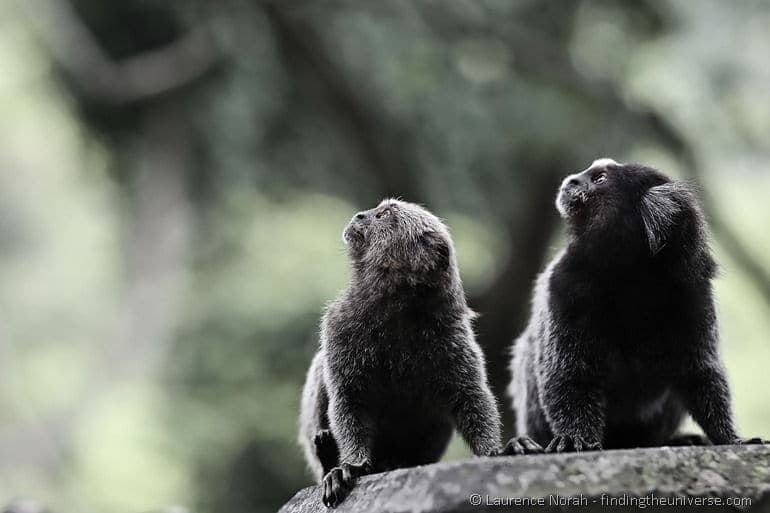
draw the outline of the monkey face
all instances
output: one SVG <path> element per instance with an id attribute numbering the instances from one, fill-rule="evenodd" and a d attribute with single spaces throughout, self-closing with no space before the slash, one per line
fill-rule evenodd
<path id="1" fill-rule="evenodd" d="M 639 214 L 640 206 L 645 194 L 651 188 L 671 181 L 655 169 L 634 164 L 620 164 L 609 158 L 596 160 L 584 171 L 566 177 L 561 186 L 556 202 L 556 206 L 561 215 L 575 228 L 618 228 L 618 224 L 623 224 L 626 228 L 641 221 Z"/>
<path id="2" fill-rule="evenodd" d="M 595 160 L 585 171 L 567 177 L 562 183 L 556 202 L 557 209 L 567 220 L 572 234 L 581 237 L 595 236 L 615 244 L 625 244 L 631 253 L 645 242 L 654 256 L 670 241 L 676 237 L 682 238 L 684 233 L 689 237 L 700 240 L 705 227 L 700 208 L 690 185 L 684 182 L 673 181 L 656 169 L 638 164 L 620 164 L 611 159 Z"/>
<path id="3" fill-rule="evenodd" d="M 392 199 L 385 199 L 376 208 L 356 213 L 343 231 L 343 240 L 347 246 L 353 261 L 381 268 L 417 272 L 421 269 L 435 268 L 437 259 L 449 261 L 451 242 L 448 231 L 438 218 L 419 205 Z"/>
<path id="4" fill-rule="evenodd" d="M 556 201 L 556 208 L 564 218 L 578 220 L 587 218 L 592 210 L 596 211 L 599 204 L 606 203 L 609 198 L 609 192 L 618 184 L 610 183 L 610 173 L 616 174 L 621 166 L 611 158 L 595 160 L 585 171 L 566 177 L 562 183 Z"/>
<path id="5" fill-rule="evenodd" d="M 343 242 L 347 245 L 354 256 L 360 255 L 371 244 L 381 245 L 388 240 L 395 227 L 397 206 L 395 201 L 384 200 L 375 208 L 356 213 L 345 228 L 343 232 Z"/>

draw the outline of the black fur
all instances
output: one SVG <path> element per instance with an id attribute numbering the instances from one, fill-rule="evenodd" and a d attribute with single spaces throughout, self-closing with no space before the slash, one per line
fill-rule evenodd
<path id="1" fill-rule="evenodd" d="M 706 224 L 690 185 L 671 180 L 655 169 L 635 164 L 619 164 L 603 158 L 585 171 L 564 179 L 556 204 L 568 223 L 570 242 L 537 280 L 529 326 L 515 342 L 511 367 L 513 378 L 509 388 L 515 412 L 517 437 L 507 447 L 507 452 L 524 452 L 520 441 L 528 436 L 552 452 L 606 448 L 623 448 L 694 442 L 678 435 L 678 429 L 689 412 L 713 444 L 740 443 L 734 425 L 728 384 L 718 350 L 719 335 L 711 282 L 717 270 L 707 242 Z"/>
<path id="2" fill-rule="evenodd" d="M 482 352 L 475 341 L 471 325 L 473 314 L 467 304 L 457 268 L 452 241 L 445 226 L 436 217 L 417 205 L 388 199 L 372 210 L 356 214 L 344 231 L 353 269 L 350 285 L 327 308 L 321 324 L 321 346 L 310 368 L 303 393 L 299 435 L 310 467 L 323 486 L 324 503 L 334 507 L 345 497 L 354 479 L 363 474 L 439 461 L 450 439 L 453 428 L 457 428 L 476 455 L 492 454 L 500 449 L 500 415 L 487 382 Z"/>

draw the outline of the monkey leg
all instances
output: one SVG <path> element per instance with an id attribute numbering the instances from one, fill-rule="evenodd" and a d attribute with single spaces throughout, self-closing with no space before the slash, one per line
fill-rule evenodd
<path id="1" fill-rule="evenodd" d="M 696 371 L 684 377 L 681 385 L 681 392 L 685 405 L 695 421 L 699 424 L 708 438 L 716 445 L 725 445 L 739 443 L 740 440 L 736 432 L 731 406 L 729 387 L 721 362 L 715 361 L 703 366 Z"/>
<path id="2" fill-rule="evenodd" d="M 526 335 L 516 342 L 511 369 L 513 377 L 508 389 L 513 401 L 512 407 L 514 411 L 516 434 L 503 448 L 501 455 L 514 455 L 543 453 L 543 446 L 548 444 L 553 437 L 552 433 L 538 398 L 536 377 L 533 371 L 533 353 L 531 337 Z"/>
<path id="3" fill-rule="evenodd" d="M 542 447 L 547 446 L 554 436 L 540 404 L 534 386 L 528 393 L 528 401 L 526 410 L 522 412 L 523 418 L 521 423 L 518 423 L 518 411 L 517 414 L 517 435 L 529 437 L 537 444 Z"/>
<path id="4" fill-rule="evenodd" d="M 324 476 L 334 467 L 338 465 L 339 459 L 339 452 L 337 444 L 330 430 L 326 429 L 318 431 L 313 440 L 316 454 L 321 464 Z"/>
<path id="5" fill-rule="evenodd" d="M 337 445 L 339 463 L 323 476 L 321 483 L 323 493 L 322 500 L 327 507 L 335 507 L 340 504 L 351 491 L 357 478 L 373 472 L 372 457 L 372 449 L 375 437 L 374 432 L 374 423 L 370 414 L 359 408 L 355 402 L 351 402 L 348 396 L 343 393 L 335 396 L 334 400 L 329 400 L 328 419 L 335 435 L 333 439 Z"/>
<path id="6" fill-rule="evenodd" d="M 329 430 L 328 411 L 328 396 L 321 369 L 324 355 L 320 352 L 313 358 L 302 394 L 300 413 L 300 426 L 299 441 L 304 451 L 306 460 L 317 481 L 320 481 L 327 472 L 338 463 L 337 450 L 337 443 Z"/>

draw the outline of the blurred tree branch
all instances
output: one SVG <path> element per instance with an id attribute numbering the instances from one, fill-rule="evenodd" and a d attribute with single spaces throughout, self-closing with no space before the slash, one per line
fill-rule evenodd
<path id="1" fill-rule="evenodd" d="M 539 77 L 546 83 L 556 84 L 563 90 L 591 103 L 593 108 L 624 125 L 632 131 L 648 131 L 665 145 L 678 144 L 651 122 L 650 113 L 643 109 L 635 109 L 621 95 L 617 86 L 609 81 L 595 78 L 578 70 L 567 51 L 568 35 L 558 34 L 559 43 L 555 45 L 553 33 L 547 36 L 526 26 L 519 19 L 491 18 L 480 13 L 475 16 L 434 16 L 429 8 L 430 4 L 417 2 L 416 6 L 422 10 L 421 21 L 440 38 L 452 42 L 461 37 L 490 37 L 501 41 L 512 50 L 513 58 L 510 65 L 524 75 Z M 571 21 L 580 2 L 568 1 L 560 4 L 560 19 Z M 650 9 L 648 2 L 642 2 L 635 8 Z M 567 23 L 563 30 L 571 30 L 571 23 Z"/>
<path id="2" fill-rule="evenodd" d="M 187 86 L 195 82 L 213 68 L 220 58 L 206 29 L 197 27 L 177 40 L 163 47 L 118 61 L 112 60 L 102 48 L 87 26 L 82 22 L 68 0 L 25 0 L 20 3 L 40 38 L 59 66 L 77 89 L 94 101 L 117 105 L 128 104 L 147 100 Z"/>
<path id="3" fill-rule="evenodd" d="M 410 138 L 411 134 L 386 112 L 360 87 L 353 87 L 339 61 L 329 57 L 321 35 L 313 24 L 291 13 L 291 8 L 285 4 L 276 2 L 264 2 L 263 9 L 274 30 L 288 70 L 300 66 L 310 74 L 310 80 L 320 83 L 327 93 L 329 102 L 339 116 L 348 126 L 350 134 L 364 156 L 369 172 L 377 182 L 378 190 L 382 196 L 399 196 L 414 202 L 423 202 L 425 197 L 416 179 L 418 172 L 414 167 L 418 161 Z M 298 81 L 301 86 L 308 77 L 302 77 Z"/>
<path id="4" fill-rule="evenodd" d="M 193 126 L 182 102 L 187 88 L 202 79 L 220 59 L 204 29 L 194 29 L 167 45 L 114 61 L 67 0 L 26 0 L 19 3 L 52 57 L 57 70 L 66 78 L 64 82 L 80 105 L 88 104 L 112 124 L 128 130 L 117 130 L 108 142 L 116 168 L 127 176 L 126 199 L 127 219 L 122 247 L 126 273 L 120 316 L 114 320 L 113 334 L 104 340 L 91 374 L 85 378 L 78 399 L 38 422 L 59 448 L 40 463 L 43 468 L 59 471 L 66 460 L 59 455 L 72 446 L 79 420 L 92 411 L 116 385 L 156 379 L 172 343 L 184 274 L 189 255 L 191 214 L 186 180 L 195 167 L 196 142 Z M 41 445 L 42 434 L 17 435 L 30 445 Z M 101 131 L 92 118 L 82 116 L 96 134 Z M 116 112 L 128 112 L 132 114 L 119 121 Z M 141 34 L 131 34 L 138 40 Z"/>

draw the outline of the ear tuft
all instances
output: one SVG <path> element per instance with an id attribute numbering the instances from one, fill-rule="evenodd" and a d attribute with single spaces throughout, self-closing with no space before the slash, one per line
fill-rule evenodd
<path id="1" fill-rule="evenodd" d="M 697 204 L 692 186 L 686 182 L 678 181 L 672 181 L 649 189 L 642 198 L 641 207 L 641 217 L 651 253 L 654 257 L 662 250 L 675 234 L 678 225 L 687 211 L 697 211 Z"/>
<path id="2" fill-rule="evenodd" d="M 449 267 L 451 255 L 451 250 L 449 244 L 443 235 L 434 231 L 427 231 L 420 238 L 420 249 L 415 256 L 414 260 L 423 271 L 436 271 L 443 272 Z"/>

